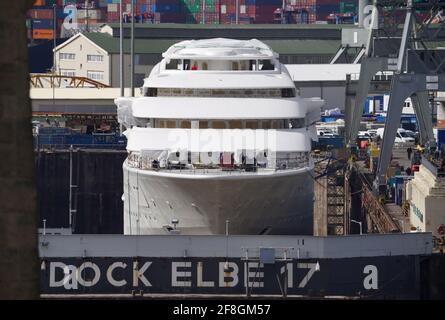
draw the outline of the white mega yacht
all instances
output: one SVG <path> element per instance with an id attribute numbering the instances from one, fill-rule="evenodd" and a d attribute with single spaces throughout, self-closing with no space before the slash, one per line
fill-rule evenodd
<path id="1" fill-rule="evenodd" d="M 317 98 L 303 99 L 298 96 L 290 75 L 271 48 L 257 40 L 210 39 L 185 41 L 172 45 L 163 55 L 162 61 L 156 65 L 143 85 L 143 97 L 116 99 L 119 121 L 126 129 L 128 157 L 123 165 L 124 177 L 124 234 L 225 234 L 227 226 L 229 234 L 313 234 L 313 203 L 314 197 L 313 162 L 310 156 L 311 140 L 317 138 L 315 122 L 319 120 L 323 101 Z"/>

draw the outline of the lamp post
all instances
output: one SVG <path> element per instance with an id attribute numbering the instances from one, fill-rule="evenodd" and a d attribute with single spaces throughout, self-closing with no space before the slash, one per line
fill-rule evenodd
<path id="1" fill-rule="evenodd" d="M 134 40 L 135 16 L 134 5 L 135 7 L 135 0 L 131 0 L 131 51 L 130 55 L 131 63 L 131 69 L 130 74 L 131 72 L 130 79 L 131 93 L 131 97 L 134 97 L 135 95 L 134 73 L 135 71 L 135 60 L 134 62 L 135 56 L 135 44 Z"/>
<path id="2" fill-rule="evenodd" d="M 123 49 L 124 51 L 124 46 L 123 37 L 124 39 L 123 30 L 123 5 L 122 0 L 120 0 L 119 4 L 120 20 L 120 34 L 119 38 L 120 46 L 120 96 L 124 98 L 124 90 L 125 86 L 124 77 L 124 54 Z"/>
<path id="3" fill-rule="evenodd" d="M 355 223 L 359 224 L 360 228 L 360 235 L 364 234 L 363 233 L 362 228 L 362 222 L 351 219 L 350 221 Z"/>

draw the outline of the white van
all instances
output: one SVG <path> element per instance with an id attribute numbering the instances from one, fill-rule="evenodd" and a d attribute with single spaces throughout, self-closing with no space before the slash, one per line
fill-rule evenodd
<path id="1" fill-rule="evenodd" d="M 405 129 L 401 128 L 398 128 L 397 131 L 395 141 L 396 144 L 413 144 L 415 143 L 415 139 L 409 135 L 408 134 Z M 378 128 L 376 133 L 379 137 L 383 139 L 384 132 L 384 128 Z"/>
<path id="2" fill-rule="evenodd" d="M 332 129 L 320 128 L 319 130 L 317 127 L 317 134 L 318 136 L 329 137 L 333 137 L 337 136 Z"/>

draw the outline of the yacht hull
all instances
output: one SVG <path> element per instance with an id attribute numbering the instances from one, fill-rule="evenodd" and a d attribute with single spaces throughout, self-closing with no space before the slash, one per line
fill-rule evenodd
<path id="1" fill-rule="evenodd" d="M 165 234 L 171 232 L 167 226 L 173 227 L 172 220 L 178 219 L 177 229 L 180 234 L 225 234 L 226 220 L 229 220 L 229 234 L 256 234 L 309 235 L 313 234 L 313 181 L 311 169 L 287 170 L 290 172 L 272 173 L 227 173 L 216 175 L 201 175 L 190 173 L 168 173 L 130 168 L 124 162 L 124 233 L 129 235 L 140 234 Z"/>

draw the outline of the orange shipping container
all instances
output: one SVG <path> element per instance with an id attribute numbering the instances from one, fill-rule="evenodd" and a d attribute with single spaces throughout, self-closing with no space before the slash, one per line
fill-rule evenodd
<path id="1" fill-rule="evenodd" d="M 27 14 L 28 14 L 28 17 L 32 19 L 53 19 L 53 9 L 39 9 L 35 8 L 37 9 L 30 9 Z"/>
<path id="2" fill-rule="evenodd" d="M 53 39 L 54 37 L 54 31 L 51 29 L 34 29 L 33 32 L 33 39 Z"/>
<path id="3" fill-rule="evenodd" d="M 94 24 L 101 23 L 101 20 L 91 19 L 89 19 L 88 22 L 90 24 Z M 81 24 L 86 24 L 87 22 L 87 20 L 85 19 L 78 19 L 77 22 Z"/>

